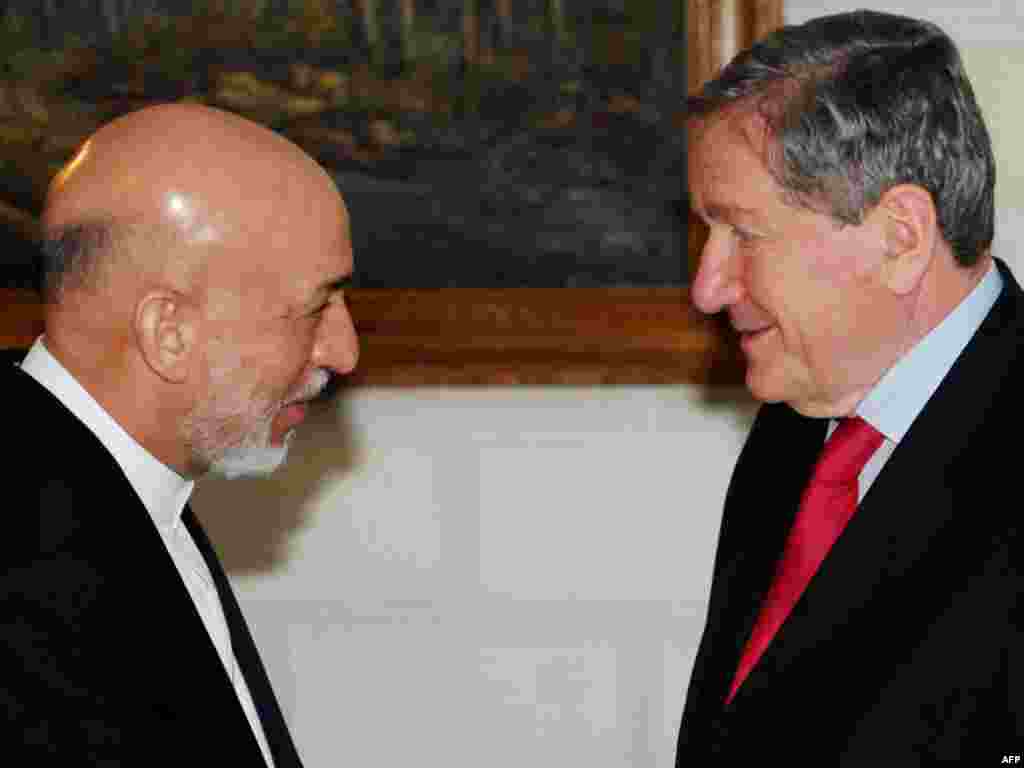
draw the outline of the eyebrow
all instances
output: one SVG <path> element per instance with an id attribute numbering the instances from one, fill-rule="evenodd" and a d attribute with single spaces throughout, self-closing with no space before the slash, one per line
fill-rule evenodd
<path id="1" fill-rule="evenodd" d="M 331 293 L 342 290 L 350 285 L 352 281 L 352 275 L 347 275 L 329 279 L 320 285 L 315 292 L 315 296 L 324 292 Z"/>
<path id="2" fill-rule="evenodd" d="M 720 221 L 727 220 L 739 216 L 751 217 L 756 218 L 758 214 L 756 210 L 733 205 L 717 203 L 709 203 L 705 208 L 705 212 L 708 217 L 713 220 Z"/>
<path id="3" fill-rule="evenodd" d="M 333 277 L 322 283 L 316 288 L 310 298 L 305 302 L 304 307 L 314 306 L 318 309 L 321 304 L 326 302 L 324 297 L 344 289 L 350 285 L 352 281 L 352 275 Z M 298 310 L 304 313 L 307 309 Z"/>

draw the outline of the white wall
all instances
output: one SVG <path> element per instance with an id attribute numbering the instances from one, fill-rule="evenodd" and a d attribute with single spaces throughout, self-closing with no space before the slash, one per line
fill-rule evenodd
<path id="1" fill-rule="evenodd" d="M 711 561 L 726 483 L 754 410 L 742 392 L 714 393 L 690 386 L 610 389 L 366 390 L 349 393 L 307 423 L 288 466 L 270 480 L 200 483 L 194 502 L 228 566 L 307 765 L 524 766 L 670 766 L 684 692 L 703 619 Z M 995 139 L 999 166 L 997 254 L 1024 267 L 1014 244 L 1024 237 L 1024 182 L 1014 175 L 1024 152 L 1011 138 L 1024 127 L 1024 112 L 1009 73 L 1024 71 L 1024 22 L 1014 3 L 989 4 L 790 2 L 786 18 L 795 22 L 832 11 L 871 7 L 930 17 L 959 41 Z"/>
<path id="2" fill-rule="evenodd" d="M 711 403 L 690 387 L 618 389 L 371 390 L 354 392 L 307 423 L 288 465 L 271 480 L 202 482 L 194 500 L 232 574 L 308 765 L 566 766 L 652 766 L 669 764 L 685 686 L 703 617 L 711 558 L 725 484 L 753 411 L 748 401 Z"/>

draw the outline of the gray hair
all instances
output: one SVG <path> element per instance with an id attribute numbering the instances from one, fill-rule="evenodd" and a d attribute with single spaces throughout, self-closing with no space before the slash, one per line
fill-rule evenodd
<path id="1" fill-rule="evenodd" d="M 954 42 L 933 23 L 867 10 L 821 17 L 799 26 L 785 26 L 738 55 L 686 105 L 690 117 L 702 118 L 733 106 L 752 108 L 766 120 L 770 137 L 765 163 L 790 204 L 827 213 L 841 225 L 858 224 L 889 188 L 902 183 L 916 184 L 932 194 L 939 226 L 960 265 L 971 266 L 989 249 L 993 240 L 995 165 L 990 138 Z"/>
<path id="2" fill-rule="evenodd" d="M 109 255 L 114 245 L 115 237 L 114 227 L 110 222 L 92 221 L 67 226 L 55 231 L 46 233 L 40 243 L 40 288 L 45 301 L 57 301 L 64 290 L 84 288 L 93 284 L 102 261 Z"/>

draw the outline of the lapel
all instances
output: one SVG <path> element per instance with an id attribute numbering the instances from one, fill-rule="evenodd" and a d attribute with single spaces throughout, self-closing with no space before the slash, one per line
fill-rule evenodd
<path id="1" fill-rule="evenodd" d="M 61 453 L 75 459 L 65 463 L 40 492 L 39 537 L 44 547 L 65 562 L 75 582 L 55 582 L 55 600 L 63 601 L 79 630 L 80 653 L 88 654 L 97 668 L 108 670 L 104 683 L 138 702 L 138 712 L 160 713 L 160 718 L 199 743 L 217 743 L 228 747 L 243 765 L 262 764 L 262 756 L 218 654 L 150 516 L 115 460 L 93 433 L 47 390 L 22 371 L 6 369 L 0 375 L 1 389 L 33 415 L 36 435 L 60 435 Z"/>
<path id="2" fill-rule="evenodd" d="M 991 535 L 993 520 L 985 517 L 986 507 L 976 511 L 981 471 L 989 471 L 1003 441 L 998 432 L 1012 429 L 1013 420 L 1006 415 L 1016 412 L 1013 371 L 1024 309 L 1024 295 L 1004 265 L 998 263 L 1007 284 L 986 319 L 896 449 L 791 614 L 733 701 L 734 708 L 765 690 L 795 689 L 804 684 L 813 689 L 848 674 L 852 684 L 872 689 L 860 664 L 851 663 L 848 670 L 836 670 L 836 658 L 856 659 L 862 653 L 888 654 L 896 665 L 908 639 L 900 631 L 941 611 L 946 594 L 939 585 L 974 542 Z M 876 626 L 879 645 L 872 650 L 859 627 Z M 887 669 L 884 659 L 870 666 L 883 678 Z M 988 418 L 992 412 L 1003 418 Z"/>
<path id="3" fill-rule="evenodd" d="M 127 618 L 133 628 L 132 643 L 160 662 L 152 672 L 146 671 L 152 682 L 152 697 L 165 697 L 175 710 L 174 719 L 187 721 L 193 734 L 207 733 L 223 744 L 231 744 L 235 754 L 251 755 L 252 765 L 262 764 L 262 755 L 224 667 L 193 602 L 145 509 L 137 498 L 125 506 L 119 539 L 123 542 L 136 542 L 135 546 L 120 546 L 103 553 L 107 583 L 146 584 L 145 599 L 127 602 L 129 596 L 124 596 Z M 115 592 L 110 598 L 122 597 Z"/>
<path id="4" fill-rule="evenodd" d="M 784 404 L 771 404 L 761 408 L 742 451 L 727 492 L 705 630 L 699 657 L 695 665 L 705 684 L 700 686 L 715 708 L 719 707 L 731 683 L 739 657 L 759 612 L 764 595 L 773 577 L 777 560 L 794 517 L 811 469 L 824 441 L 826 421 L 803 417 Z"/>

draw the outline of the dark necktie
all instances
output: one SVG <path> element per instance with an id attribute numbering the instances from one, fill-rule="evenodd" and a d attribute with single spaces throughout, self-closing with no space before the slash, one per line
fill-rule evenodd
<path id="1" fill-rule="evenodd" d="M 852 516 L 858 502 L 858 477 L 865 464 L 883 442 L 883 436 L 858 416 L 842 420 L 828 440 L 814 468 L 810 481 L 803 494 L 798 512 L 788 536 L 774 579 L 762 604 L 759 616 L 741 657 L 726 703 L 730 703 L 740 686 L 757 663 Z"/>
<path id="2" fill-rule="evenodd" d="M 276 768 L 293 768 L 302 766 L 269 680 L 238 604 L 226 576 L 210 543 L 187 503 L 182 514 L 182 519 L 205 561 L 213 578 L 229 630 L 232 648 L 257 710 Z"/>

